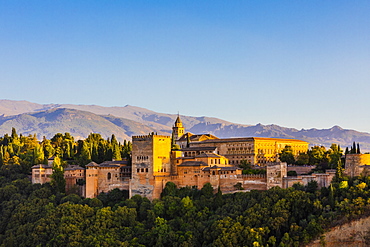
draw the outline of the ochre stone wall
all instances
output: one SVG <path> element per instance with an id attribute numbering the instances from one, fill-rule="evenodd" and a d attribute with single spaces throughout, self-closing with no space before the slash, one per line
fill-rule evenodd
<path id="1" fill-rule="evenodd" d="M 169 136 L 157 135 L 148 135 L 146 136 L 134 136 L 132 139 L 132 175 L 130 185 L 130 196 L 139 195 L 144 196 L 150 199 L 159 198 L 160 192 L 162 191 L 163 183 L 169 179 L 171 174 L 171 164 L 170 160 L 171 150 L 171 139 Z"/>
<path id="2" fill-rule="evenodd" d="M 283 187 L 283 178 L 286 177 L 287 171 L 287 164 L 283 162 L 273 162 L 275 163 L 271 163 L 266 166 L 267 184 L 267 189 L 269 189 L 275 186 Z"/>
<path id="3" fill-rule="evenodd" d="M 73 192 L 85 197 L 85 192 L 86 190 L 85 185 L 76 183 L 79 181 L 81 181 L 85 180 L 86 175 L 85 174 L 85 169 L 81 167 L 75 166 L 70 166 L 65 169 L 64 173 L 64 177 L 66 181 L 66 192 Z"/>
<path id="4" fill-rule="evenodd" d="M 33 167 L 32 168 L 32 183 L 38 183 L 43 184 L 51 181 L 51 176 L 53 172 L 52 168 L 41 164 Z M 41 169 L 40 167 L 41 165 Z"/>
<path id="5" fill-rule="evenodd" d="M 335 176 L 336 171 L 334 170 L 326 170 L 326 173 L 314 173 L 310 175 L 303 175 L 294 177 L 294 176 L 289 177 L 285 177 L 283 180 L 283 188 L 287 188 L 292 187 L 295 183 L 299 183 L 305 186 L 310 182 L 312 181 L 316 181 L 318 185 L 319 188 L 326 187 L 328 187 Z"/>
<path id="6" fill-rule="evenodd" d="M 361 175 L 361 173 L 365 171 L 367 174 L 369 169 L 367 166 L 370 166 L 370 154 L 346 154 L 345 157 L 345 174 L 352 177 Z"/>
<path id="7" fill-rule="evenodd" d="M 98 171 L 96 167 L 85 167 L 87 168 L 85 172 L 86 174 L 86 197 L 89 198 L 93 198 L 97 196 L 98 194 Z"/>
<path id="8" fill-rule="evenodd" d="M 308 173 L 313 169 L 316 167 L 314 166 L 288 166 L 287 169 L 288 173 L 290 171 L 296 171 L 297 173 L 297 175 L 307 174 Z"/>

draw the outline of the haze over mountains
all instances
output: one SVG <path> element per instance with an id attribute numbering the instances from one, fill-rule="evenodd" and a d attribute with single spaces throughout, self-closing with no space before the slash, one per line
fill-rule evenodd
<path id="1" fill-rule="evenodd" d="M 44 136 L 50 139 L 54 134 L 68 132 L 78 139 L 86 138 L 92 132 L 99 133 L 105 138 L 109 137 L 114 133 L 119 140 L 130 140 L 132 135 L 142 135 L 154 132 L 161 134 L 170 135 L 174 123 L 177 115 L 161 113 L 138 107 L 127 105 L 123 107 L 105 107 L 94 105 L 48 104 L 40 104 L 24 101 L 0 100 L 0 135 L 7 133 L 11 133 L 11 128 L 15 127 L 17 132 L 25 135 L 36 134 L 40 140 Z M 339 144 L 342 148 L 352 145 L 353 141 L 360 143 L 362 152 L 370 151 L 370 134 L 353 130 L 345 130 L 338 126 L 335 126 L 329 129 L 316 129 L 300 130 L 273 125 L 247 125 L 237 124 L 216 118 L 208 117 L 194 117 L 181 115 L 181 119 L 187 131 L 197 134 L 204 133 L 209 133 L 221 138 L 234 137 L 267 137 L 294 138 L 307 141 L 312 145 L 323 145 L 328 147 L 333 143 Z"/>

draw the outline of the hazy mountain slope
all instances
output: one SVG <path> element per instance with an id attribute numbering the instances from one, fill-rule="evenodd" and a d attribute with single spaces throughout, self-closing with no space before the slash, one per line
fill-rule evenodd
<path id="1" fill-rule="evenodd" d="M 169 131 L 174 123 L 177 116 L 177 114 L 171 114 L 159 113 L 143 108 L 127 105 L 123 107 L 106 107 L 94 105 L 84 105 L 62 104 L 46 104 L 44 105 L 23 101 L 0 100 L 0 114 L 11 115 L 17 115 L 22 113 L 26 113 L 47 110 L 55 108 L 65 108 L 74 109 L 91 112 L 98 115 L 112 115 L 116 117 L 128 119 L 145 124 L 146 125 L 154 128 L 160 131 Z M 222 124 L 232 124 L 232 123 L 221 119 L 208 117 L 201 117 L 181 116 L 184 125 L 190 128 L 194 125 L 206 122 L 213 124 L 219 123 Z"/>
<path id="2" fill-rule="evenodd" d="M 132 135 L 140 135 L 155 132 L 159 134 L 170 134 L 177 115 L 173 114 L 158 113 L 147 109 L 128 105 L 121 107 L 105 107 L 94 105 L 85 105 L 53 104 L 43 105 L 22 101 L 0 100 L 0 114 L 11 115 L 18 113 L 32 112 L 16 116 L 0 117 L 0 134 L 10 133 L 12 127 L 15 127 L 19 133 L 30 134 L 37 133 L 41 137 L 44 135 L 49 137 L 59 132 L 68 132 L 77 137 L 85 138 L 89 133 L 94 132 L 101 133 L 105 137 L 110 137 L 113 132 L 120 139 L 130 139 Z M 249 125 L 236 124 L 216 118 L 202 117 L 181 116 L 181 119 L 187 131 L 197 134 L 202 133 L 209 133 L 217 136 L 221 138 L 236 137 L 268 137 L 295 138 L 307 141 L 313 145 L 323 145 L 328 147 L 333 143 L 340 144 L 343 148 L 352 145 L 353 141 L 361 143 L 361 151 L 366 152 L 370 151 L 370 134 L 353 130 L 346 130 L 336 126 L 329 129 L 304 129 L 300 130 L 273 125 L 266 125 L 258 124 L 253 126 Z M 74 109 L 76 110 L 68 110 L 64 108 Z"/>
<path id="3" fill-rule="evenodd" d="M 96 114 L 103 115 L 109 114 L 118 117 L 128 119 L 145 124 L 146 125 L 158 129 L 158 131 L 170 131 L 177 117 L 177 114 L 172 114 L 158 113 L 147 109 L 134 106 L 127 105 L 123 107 L 105 107 L 93 105 L 69 105 L 64 104 L 56 107 L 68 108 L 82 110 L 92 112 Z M 197 117 L 185 116 L 181 115 L 181 119 L 184 125 L 189 128 L 197 124 L 203 123 L 216 124 L 233 124 L 227 121 L 216 118 L 206 117 Z"/>
<path id="4" fill-rule="evenodd" d="M 157 134 L 170 135 L 172 130 L 169 128 L 166 130 L 158 130 L 137 122 L 130 120 L 122 118 L 118 118 L 114 116 L 110 115 L 108 116 L 101 116 L 124 130 L 126 135 L 130 136 L 130 137 L 134 135 L 147 135 L 147 134 L 152 132 L 156 132 Z"/>
<path id="5" fill-rule="evenodd" d="M 123 129 L 104 118 L 95 114 L 88 112 L 80 111 L 72 109 L 54 109 L 41 112 L 6 117 L 0 119 L 0 134 L 11 133 L 11 128 L 15 127 L 18 133 L 21 133 L 25 135 L 37 133 L 38 139 L 42 139 L 43 135 L 49 138 L 53 137 L 56 133 L 63 133 L 68 132 L 76 138 L 86 138 L 91 133 L 100 133 L 104 138 L 111 137 L 112 133 L 116 135 L 117 139 L 121 140 L 125 139 L 129 140 L 130 138 Z"/>
<path id="6" fill-rule="evenodd" d="M 22 101 L 4 100 L 0 100 L 0 115 L 10 116 L 11 115 L 16 115 L 24 113 L 37 111 L 38 109 L 45 110 L 44 105 L 33 103 L 26 101 Z"/>
<path id="7" fill-rule="evenodd" d="M 370 151 L 370 134 L 353 130 L 347 130 L 343 129 L 338 126 L 335 126 L 329 129 L 323 129 L 319 130 L 317 129 L 299 130 L 292 128 L 287 128 L 276 125 L 266 125 L 258 124 L 254 126 L 246 126 L 231 124 L 232 125 L 214 124 L 208 124 L 202 123 L 196 125 L 189 129 L 190 132 L 195 133 L 210 133 L 221 138 L 236 137 L 265 137 L 288 138 L 293 138 L 307 141 L 312 145 L 322 145 L 328 147 L 333 143 L 339 144 L 343 147 L 351 146 L 354 141 L 360 143 L 362 151 L 366 152 Z"/>

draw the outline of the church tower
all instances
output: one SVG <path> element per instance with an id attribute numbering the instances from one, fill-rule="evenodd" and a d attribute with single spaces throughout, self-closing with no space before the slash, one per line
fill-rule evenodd
<path id="1" fill-rule="evenodd" d="M 179 115 L 178 116 L 173 127 L 173 137 L 175 141 L 182 137 L 185 133 L 185 129 L 182 124 L 182 122 Z"/>

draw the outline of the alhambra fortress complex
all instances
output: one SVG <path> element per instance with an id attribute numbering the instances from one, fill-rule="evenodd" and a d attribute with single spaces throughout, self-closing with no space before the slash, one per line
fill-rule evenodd
<path id="1" fill-rule="evenodd" d="M 152 199 L 159 198 L 161 193 L 167 182 L 174 182 L 178 187 L 193 186 L 201 189 L 205 183 L 210 183 L 215 190 L 220 189 L 223 193 L 233 192 L 241 188 L 246 191 L 251 190 L 266 190 L 275 186 L 287 188 L 298 182 L 304 185 L 315 179 L 320 187 L 328 186 L 335 175 L 335 170 L 329 170 L 325 173 L 288 177 L 287 172 L 290 168 L 287 164 L 279 161 L 278 155 L 285 146 L 290 145 L 295 155 L 308 150 L 308 142 L 292 139 L 250 137 L 246 138 L 231 138 L 221 139 L 209 134 L 196 135 L 185 131 L 179 115 L 174 123 L 172 136 L 158 135 L 154 134 L 132 137 L 132 163 L 130 167 L 126 160 L 118 161 L 107 161 L 100 164 L 93 162 L 87 164 L 85 168 L 75 165 L 70 165 L 65 168 L 64 175 L 66 182 L 66 191 L 74 190 L 81 195 L 88 198 L 92 198 L 103 192 L 107 192 L 116 188 L 129 191 L 130 196 L 139 195 Z M 346 161 L 346 172 L 353 177 L 365 172 L 369 174 L 370 155 L 362 154 L 351 154 Z M 32 167 L 32 183 L 43 183 L 50 182 L 52 171 L 52 159 L 48 165 L 40 164 Z M 243 160 L 249 162 L 252 166 L 266 168 L 266 174 L 254 174 L 244 175 L 239 165 Z M 313 167 L 302 167 L 302 174 L 307 172 Z"/>

